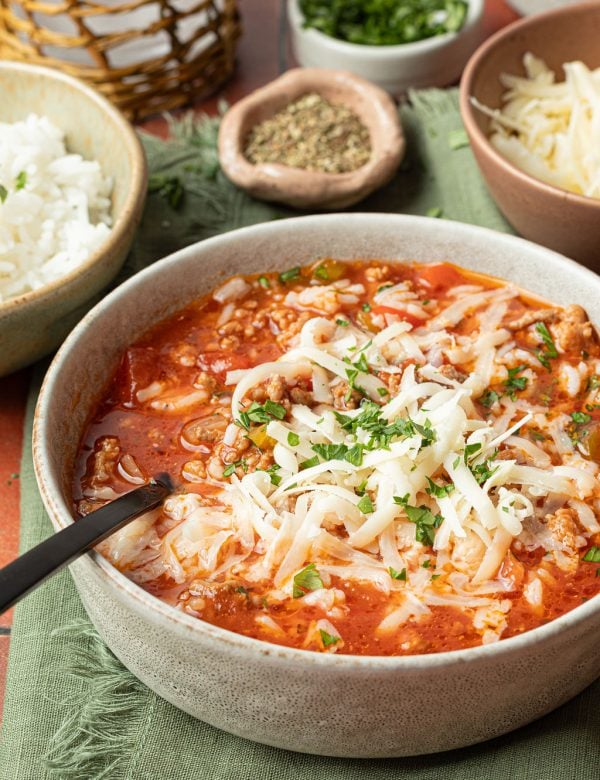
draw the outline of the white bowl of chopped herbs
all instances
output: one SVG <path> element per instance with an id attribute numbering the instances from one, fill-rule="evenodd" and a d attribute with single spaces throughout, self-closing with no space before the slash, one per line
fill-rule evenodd
<path id="1" fill-rule="evenodd" d="M 288 14 L 293 51 L 301 66 L 345 69 L 372 81 L 397 96 L 410 88 L 447 85 L 458 79 L 467 60 L 479 42 L 485 0 L 288 0 Z"/>

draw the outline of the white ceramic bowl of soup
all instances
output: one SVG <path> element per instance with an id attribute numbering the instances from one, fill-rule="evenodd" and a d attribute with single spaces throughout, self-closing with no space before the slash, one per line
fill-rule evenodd
<path id="1" fill-rule="evenodd" d="M 577 694 L 600 674 L 597 637 L 600 630 L 600 596 L 594 598 L 546 625 L 491 645 L 431 655 L 384 657 L 322 654 L 278 646 L 227 631 L 172 608 L 133 583 L 97 553 L 89 553 L 70 566 L 85 607 L 103 639 L 122 662 L 155 692 L 191 715 L 237 735 L 282 748 L 318 754 L 353 757 L 401 756 L 449 750 L 498 736 L 547 713 Z M 408 216 L 369 214 L 342 214 L 283 220 L 234 231 L 187 248 L 155 264 L 122 285 L 96 306 L 72 332 L 49 369 L 38 403 L 34 431 L 34 462 L 42 497 L 56 531 L 73 522 L 70 482 L 81 434 L 124 349 L 149 328 L 233 274 L 280 270 L 325 256 L 349 259 L 378 258 L 389 260 L 446 261 L 512 281 L 559 304 L 578 303 L 586 307 L 592 320 L 600 321 L 600 278 L 572 261 L 522 239 L 455 222 Z"/>

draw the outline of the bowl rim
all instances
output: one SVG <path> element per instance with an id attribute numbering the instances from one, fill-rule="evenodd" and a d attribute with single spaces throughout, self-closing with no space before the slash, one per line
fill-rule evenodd
<path id="1" fill-rule="evenodd" d="M 114 289 L 85 316 L 69 335 L 55 356 L 44 378 L 35 410 L 32 441 L 34 472 L 44 505 L 57 531 L 74 522 L 59 481 L 52 476 L 52 445 L 45 431 L 55 386 L 61 386 L 62 367 L 69 359 L 71 350 L 88 337 L 87 331 L 105 310 L 126 303 L 130 292 L 137 286 L 194 257 L 199 252 L 209 254 L 213 249 L 241 242 L 255 233 L 268 240 L 272 234 L 286 233 L 300 225 L 308 229 L 321 222 L 343 223 L 348 220 L 364 224 L 394 222 L 400 227 L 410 228 L 417 222 L 429 231 L 448 235 L 455 239 L 479 237 L 482 242 L 502 242 L 508 250 L 533 247 L 550 261 L 562 267 L 565 274 L 575 271 L 600 290 L 600 277 L 588 269 L 551 250 L 516 236 L 465 223 L 404 214 L 342 213 L 297 217 L 257 224 L 227 232 L 185 247 L 145 268 Z M 574 628 L 600 612 L 600 594 L 546 624 L 496 643 L 440 653 L 400 656 L 357 655 L 313 652 L 279 645 L 233 632 L 178 611 L 130 580 L 98 552 L 90 550 L 80 561 L 95 570 L 96 575 L 105 578 L 110 586 L 135 602 L 135 608 L 145 613 L 145 619 L 150 620 L 183 636 L 196 636 L 216 641 L 231 653 L 249 654 L 255 658 L 268 656 L 278 663 L 301 663 L 327 667 L 332 671 L 375 670 L 421 671 L 445 666 L 449 667 L 492 657 L 500 659 L 528 647 L 540 644 L 569 628 Z"/>
<path id="2" fill-rule="evenodd" d="M 556 198 L 589 208 L 600 210 L 600 199 L 578 194 L 545 182 L 525 172 L 498 152 L 492 145 L 488 137 L 480 128 L 475 119 L 475 109 L 471 102 L 472 86 L 480 66 L 491 51 L 524 30 L 534 27 L 541 21 L 574 14 L 584 14 L 590 11 L 600 12 L 600 7 L 597 2 L 588 0 L 574 5 L 563 6 L 523 17 L 504 27 L 488 38 L 478 47 L 467 62 L 460 81 L 459 92 L 459 103 L 461 116 L 472 143 L 475 143 L 484 155 L 505 173 L 518 179 L 520 183 L 536 188 L 551 197 Z"/>
<path id="3" fill-rule="evenodd" d="M 382 45 L 359 44 L 341 40 L 328 35 L 314 28 L 306 28 L 302 26 L 303 17 L 299 4 L 299 0 L 288 0 L 287 4 L 289 23 L 294 31 L 305 36 L 314 43 L 326 45 L 330 48 L 344 54 L 351 55 L 361 54 L 376 61 L 385 61 L 391 56 L 405 55 L 409 56 L 432 53 L 457 40 L 479 23 L 483 16 L 485 0 L 469 0 L 465 20 L 461 28 L 454 32 L 450 32 L 417 41 L 402 44 Z"/>
<path id="4" fill-rule="evenodd" d="M 147 166 L 145 154 L 141 142 L 132 126 L 121 112 L 98 91 L 84 82 L 63 72 L 43 66 L 13 61 L 0 61 L 0 72 L 18 72 L 31 73 L 41 79 L 47 79 L 64 84 L 98 107 L 116 127 L 127 149 L 127 154 L 132 162 L 132 180 L 122 206 L 121 212 L 111 227 L 109 235 L 86 260 L 68 273 L 40 287 L 0 302 L 0 317 L 16 309 L 34 304 L 63 287 L 69 285 L 98 263 L 102 261 L 108 251 L 125 237 L 130 227 L 130 220 L 135 211 L 140 198 L 144 194 L 147 180 Z"/>

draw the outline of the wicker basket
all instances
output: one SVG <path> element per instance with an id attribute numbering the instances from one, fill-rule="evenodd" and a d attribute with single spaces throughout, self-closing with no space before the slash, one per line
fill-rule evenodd
<path id="1" fill-rule="evenodd" d="M 240 33 L 240 24 L 236 0 L 98 0 L 94 3 L 83 0 L 0 0 L 0 58 L 18 60 L 57 68 L 87 81 L 112 100 L 131 120 L 183 106 L 198 97 L 214 91 L 233 72 L 235 45 Z"/>

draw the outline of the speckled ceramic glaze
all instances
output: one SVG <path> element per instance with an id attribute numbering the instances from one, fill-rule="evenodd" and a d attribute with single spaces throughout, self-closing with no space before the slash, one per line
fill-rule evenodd
<path id="1" fill-rule="evenodd" d="M 574 696 L 599 675 L 600 596 L 535 631 L 483 647 L 436 655 L 390 658 L 321 654 L 280 647 L 234 634 L 176 611 L 135 585 L 98 554 L 88 554 L 72 565 L 72 573 L 88 613 L 110 648 L 134 674 L 167 700 L 206 722 L 246 738 L 284 748 L 327 755 L 369 757 L 399 756 L 442 751 L 494 737 L 535 719 Z M 124 348 L 152 325 L 233 273 L 282 269 L 323 256 L 428 261 L 449 260 L 470 268 L 504 277 L 557 302 L 583 304 L 596 321 L 600 320 L 600 277 L 552 252 L 516 238 L 458 223 L 407 216 L 347 214 L 284 220 L 231 232 L 190 247 L 152 266 L 114 291 L 83 320 L 66 341 L 48 372 L 38 405 L 34 433 L 35 468 L 43 499 L 57 531 L 72 522 L 69 484 L 80 433 Z"/>
<path id="2" fill-rule="evenodd" d="M 595 0 L 570 7 L 563 7 L 528 17 L 504 28 L 487 40 L 475 53 L 465 69 L 460 88 L 460 110 L 477 162 L 495 201 L 507 219 L 522 236 L 569 256 L 600 273 L 600 199 L 581 196 L 545 183 L 530 176 L 510 162 L 493 147 L 488 139 L 489 119 L 471 105 L 470 98 L 474 97 L 491 108 L 499 108 L 504 90 L 499 78 L 502 72 L 524 76 L 523 55 L 529 51 L 544 60 L 557 76 L 557 81 L 564 80 L 563 63 L 580 60 L 592 69 L 600 67 L 600 2 Z"/>
<path id="3" fill-rule="evenodd" d="M 13 122 L 21 120 L 33 113 L 45 116 L 65 132 L 67 150 L 99 162 L 104 173 L 113 179 L 112 206 L 113 227 L 109 236 L 84 264 L 60 279 L 39 289 L 0 303 L 0 377 L 38 359 L 56 347 L 89 307 L 92 300 L 114 277 L 124 261 L 142 212 L 146 191 L 146 163 L 141 145 L 133 129 L 121 114 L 101 95 L 78 80 L 54 70 L 18 63 L 0 62 L 0 122 Z"/>

